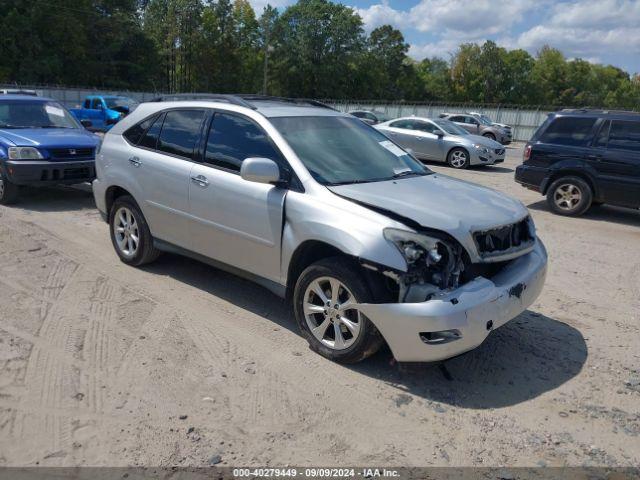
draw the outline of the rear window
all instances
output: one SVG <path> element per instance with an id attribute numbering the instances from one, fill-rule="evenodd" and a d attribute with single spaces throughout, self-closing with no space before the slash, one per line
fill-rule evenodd
<path id="1" fill-rule="evenodd" d="M 544 143 L 573 146 L 586 146 L 589 141 L 593 127 L 597 119 L 593 118 L 563 117 L 556 117 L 541 135 L 539 140 Z"/>
<path id="2" fill-rule="evenodd" d="M 614 120 L 611 125 L 609 133 L 608 149 L 614 149 L 625 150 L 629 151 L 640 152 L 640 122 L 628 121 L 622 121 Z"/>

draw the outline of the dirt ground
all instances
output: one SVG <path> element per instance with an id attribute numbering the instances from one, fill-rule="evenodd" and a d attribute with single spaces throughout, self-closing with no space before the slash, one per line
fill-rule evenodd
<path id="1" fill-rule="evenodd" d="M 508 160 L 503 166 L 459 172 L 437 165 L 434 170 L 490 186 L 521 199 L 531 210 L 550 257 L 548 280 L 542 295 L 530 309 L 497 331 L 477 350 L 440 365 L 395 366 L 387 350 L 356 366 L 343 366 L 324 360 L 306 347 L 284 302 L 260 287 L 197 262 L 166 254 L 155 264 L 138 270 L 119 263 L 88 188 L 54 188 L 28 191 L 18 206 L 0 208 L 0 465 L 204 466 L 217 454 L 224 465 L 319 466 L 431 466 L 640 465 L 640 212 L 601 206 L 581 218 L 564 218 L 548 213 L 542 197 L 515 184 L 512 176 L 523 151 L 518 146 L 508 148 Z"/>

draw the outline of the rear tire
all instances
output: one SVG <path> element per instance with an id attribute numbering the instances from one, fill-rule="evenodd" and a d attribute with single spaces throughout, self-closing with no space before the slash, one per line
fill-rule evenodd
<path id="1" fill-rule="evenodd" d="M 158 258 L 160 251 L 154 246 L 152 237 L 147 223 L 139 207 L 133 198 L 127 194 L 116 199 L 109 213 L 110 234 L 113 246 L 122 262 L 132 266 L 139 266 L 150 263 Z"/>
<path id="2" fill-rule="evenodd" d="M 356 363 L 376 353 L 384 342 L 383 338 L 372 322 L 355 309 L 344 308 L 349 303 L 367 303 L 372 301 L 373 297 L 364 278 L 358 273 L 358 266 L 342 257 L 334 257 L 319 261 L 306 268 L 297 280 L 293 297 L 293 305 L 296 320 L 311 349 L 328 359 L 341 363 Z"/>
<path id="3" fill-rule="evenodd" d="M 567 216 L 577 216 L 581 215 L 588 210 L 592 203 L 593 197 L 593 193 L 590 186 L 583 179 L 573 176 L 568 176 L 557 179 L 552 183 L 547 192 L 547 202 L 551 210 L 557 214 Z"/>
<path id="4" fill-rule="evenodd" d="M 470 163 L 470 158 L 469 154 L 464 148 L 456 147 L 450 151 L 447 157 L 447 161 L 450 166 L 457 169 L 465 169 L 469 167 Z"/>
<path id="5" fill-rule="evenodd" d="M 9 205 L 15 203 L 18 197 L 19 193 L 19 186 L 13 183 L 8 180 L 4 173 L 0 172 L 0 204 L 5 205 Z"/>

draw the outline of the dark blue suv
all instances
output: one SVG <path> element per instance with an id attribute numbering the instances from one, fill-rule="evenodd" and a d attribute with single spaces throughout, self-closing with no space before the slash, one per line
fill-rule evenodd
<path id="1" fill-rule="evenodd" d="M 546 195 L 550 210 L 562 215 L 580 215 L 592 206 L 603 203 L 640 209 L 640 113 L 583 109 L 579 110 L 565 110 L 551 114 L 526 145 L 523 164 L 516 168 L 515 180 L 524 186 Z"/>
<path id="2" fill-rule="evenodd" d="M 92 181 L 95 177 L 95 154 L 100 141 L 98 136 L 86 130 L 67 110 L 54 100 L 46 98 L 23 95 L 0 95 L 0 204 L 8 204 L 14 202 L 17 198 L 20 186 L 29 185 L 75 184 Z"/>

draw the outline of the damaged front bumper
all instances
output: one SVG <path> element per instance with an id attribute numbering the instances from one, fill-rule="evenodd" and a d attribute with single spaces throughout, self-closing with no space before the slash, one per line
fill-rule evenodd
<path id="1" fill-rule="evenodd" d="M 521 313 L 533 303 L 542 290 L 547 271 L 547 252 L 539 238 L 534 249 L 529 253 L 513 261 L 491 279 L 479 277 L 462 286 L 435 299 L 419 303 L 359 304 L 358 309 L 368 317 L 378 329 L 390 347 L 396 360 L 402 362 L 427 362 L 447 359 L 473 349 L 480 345 L 492 330 L 503 325 Z"/>

